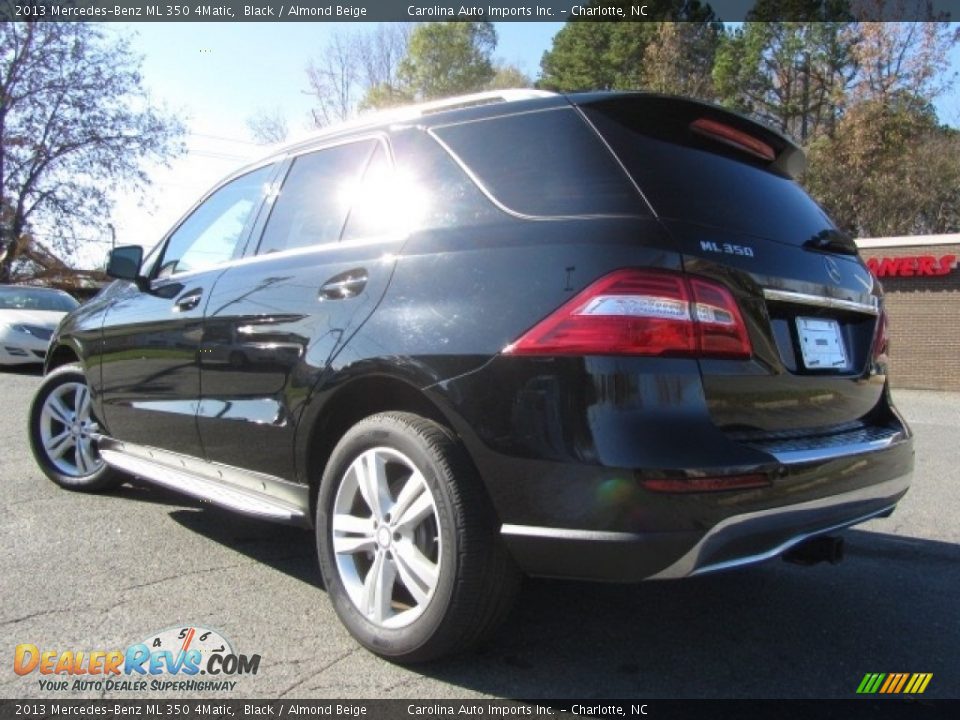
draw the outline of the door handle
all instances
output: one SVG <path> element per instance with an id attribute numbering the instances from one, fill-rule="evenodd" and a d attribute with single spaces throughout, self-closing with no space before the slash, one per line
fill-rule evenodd
<path id="1" fill-rule="evenodd" d="M 367 271 L 361 267 L 340 274 L 332 278 L 321 286 L 319 293 L 321 299 L 332 300 L 344 299 L 356 296 L 364 290 L 368 280 Z"/>
<path id="2" fill-rule="evenodd" d="M 174 312 L 183 312 L 191 310 L 197 307 L 201 300 L 203 292 L 202 289 L 196 289 L 179 296 L 174 302 Z"/>

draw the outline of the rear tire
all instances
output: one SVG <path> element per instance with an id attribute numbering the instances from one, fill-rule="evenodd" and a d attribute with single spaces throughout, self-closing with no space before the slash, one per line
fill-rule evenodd
<path id="1" fill-rule="evenodd" d="M 402 663 L 421 662 L 468 649 L 490 633 L 508 613 L 521 576 L 502 544 L 495 516 L 478 476 L 460 443 L 449 430 L 432 421 L 410 413 L 392 412 L 370 416 L 350 429 L 332 452 L 320 485 L 316 515 L 317 542 L 322 575 L 335 610 L 347 629 L 364 647 L 381 656 Z"/>
<path id="2" fill-rule="evenodd" d="M 100 456 L 92 436 L 101 430 L 99 422 L 93 413 L 90 392 L 85 376 L 79 365 L 72 364 L 60 367 L 46 376 L 37 391 L 29 411 L 28 434 L 32 452 L 41 470 L 55 483 L 66 489 L 89 492 L 98 492 L 115 488 L 127 479 L 125 475 L 107 465 Z"/>

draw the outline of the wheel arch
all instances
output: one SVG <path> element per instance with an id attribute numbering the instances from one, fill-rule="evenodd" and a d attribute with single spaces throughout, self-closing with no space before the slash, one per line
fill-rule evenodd
<path id="1" fill-rule="evenodd" d="M 328 459 L 337 443 L 350 428 L 362 419 L 381 412 L 410 412 L 435 421 L 455 434 L 454 425 L 442 410 L 419 388 L 407 380 L 387 374 L 374 374 L 355 378 L 340 386 L 319 392 L 314 396 L 311 411 L 305 411 L 301 430 L 297 432 L 298 466 L 300 477 L 311 486 L 311 517 L 313 513 L 317 487 Z"/>
<path id="2" fill-rule="evenodd" d="M 44 367 L 44 373 L 46 374 L 66 364 L 81 362 L 80 355 L 74 347 L 69 344 L 62 342 L 58 342 L 47 354 Z"/>

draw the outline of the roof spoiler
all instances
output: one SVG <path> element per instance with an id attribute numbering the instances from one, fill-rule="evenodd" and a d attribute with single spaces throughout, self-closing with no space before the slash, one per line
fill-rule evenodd
<path id="1" fill-rule="evenodd" d="M 741 150 L 753 157 L 768 162 L 770 167 L 793 178 L 797 178 L 806 168 L 806 157 L 802 149 L 788 137 L 753 119 L 715 104 L 674 96 L 637 92 L 598 92 L 567 95 L 568 100 L 575 106 L 613 106 L 624 103 L 643 111 L 644 122 L 655 122 L 658 117 L 676 127 L 686 126 L 695 134 L 705 136 Z M 772 150 L 773 158 L 767 153 Z"/>

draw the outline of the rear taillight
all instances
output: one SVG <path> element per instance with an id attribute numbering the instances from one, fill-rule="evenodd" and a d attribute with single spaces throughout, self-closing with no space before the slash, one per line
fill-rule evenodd
<path id="1" fill-rule="evenodd" d="M 768 144 L 749 134 L 717 121 L 706 118 L 701 118 L 690 123 L 691 130 L 699 134 L 730 146 L 766 161 L 773 161 L 776 156 L 774 149 Z"/>
<path id="2" fill-rule="evenodd" d="M 507 355 L 605 355 L 696 356 L 747 358 L 751 355 L 751 346 L 739 308 L 728 290 L 716 282 L 698 277 L 689 278 L 674 272 L 638 270 L 619 270 L 598 280 L 528 331 L 503 351 Z"/>
<path id="3" fill-rule="evenodd" d="M 873 358 L 874 362 L 880 362 L 884 361 L 889 349 L 889 323 L 887 314 L 885 310 L 881 308 L 877 321 L 873 346 Z"/>
<path id="4" fill-rule="evenodd" d="M 734 475 L 710 477 L 660 478 L 642 480 L 641 484 L 648 490 L 656 492 L 673 493 L 695 493 L 755 489 L 771 486 L 771 482 L 767 476 L 759 474 L 750 474 L 748 475 Z"/>

